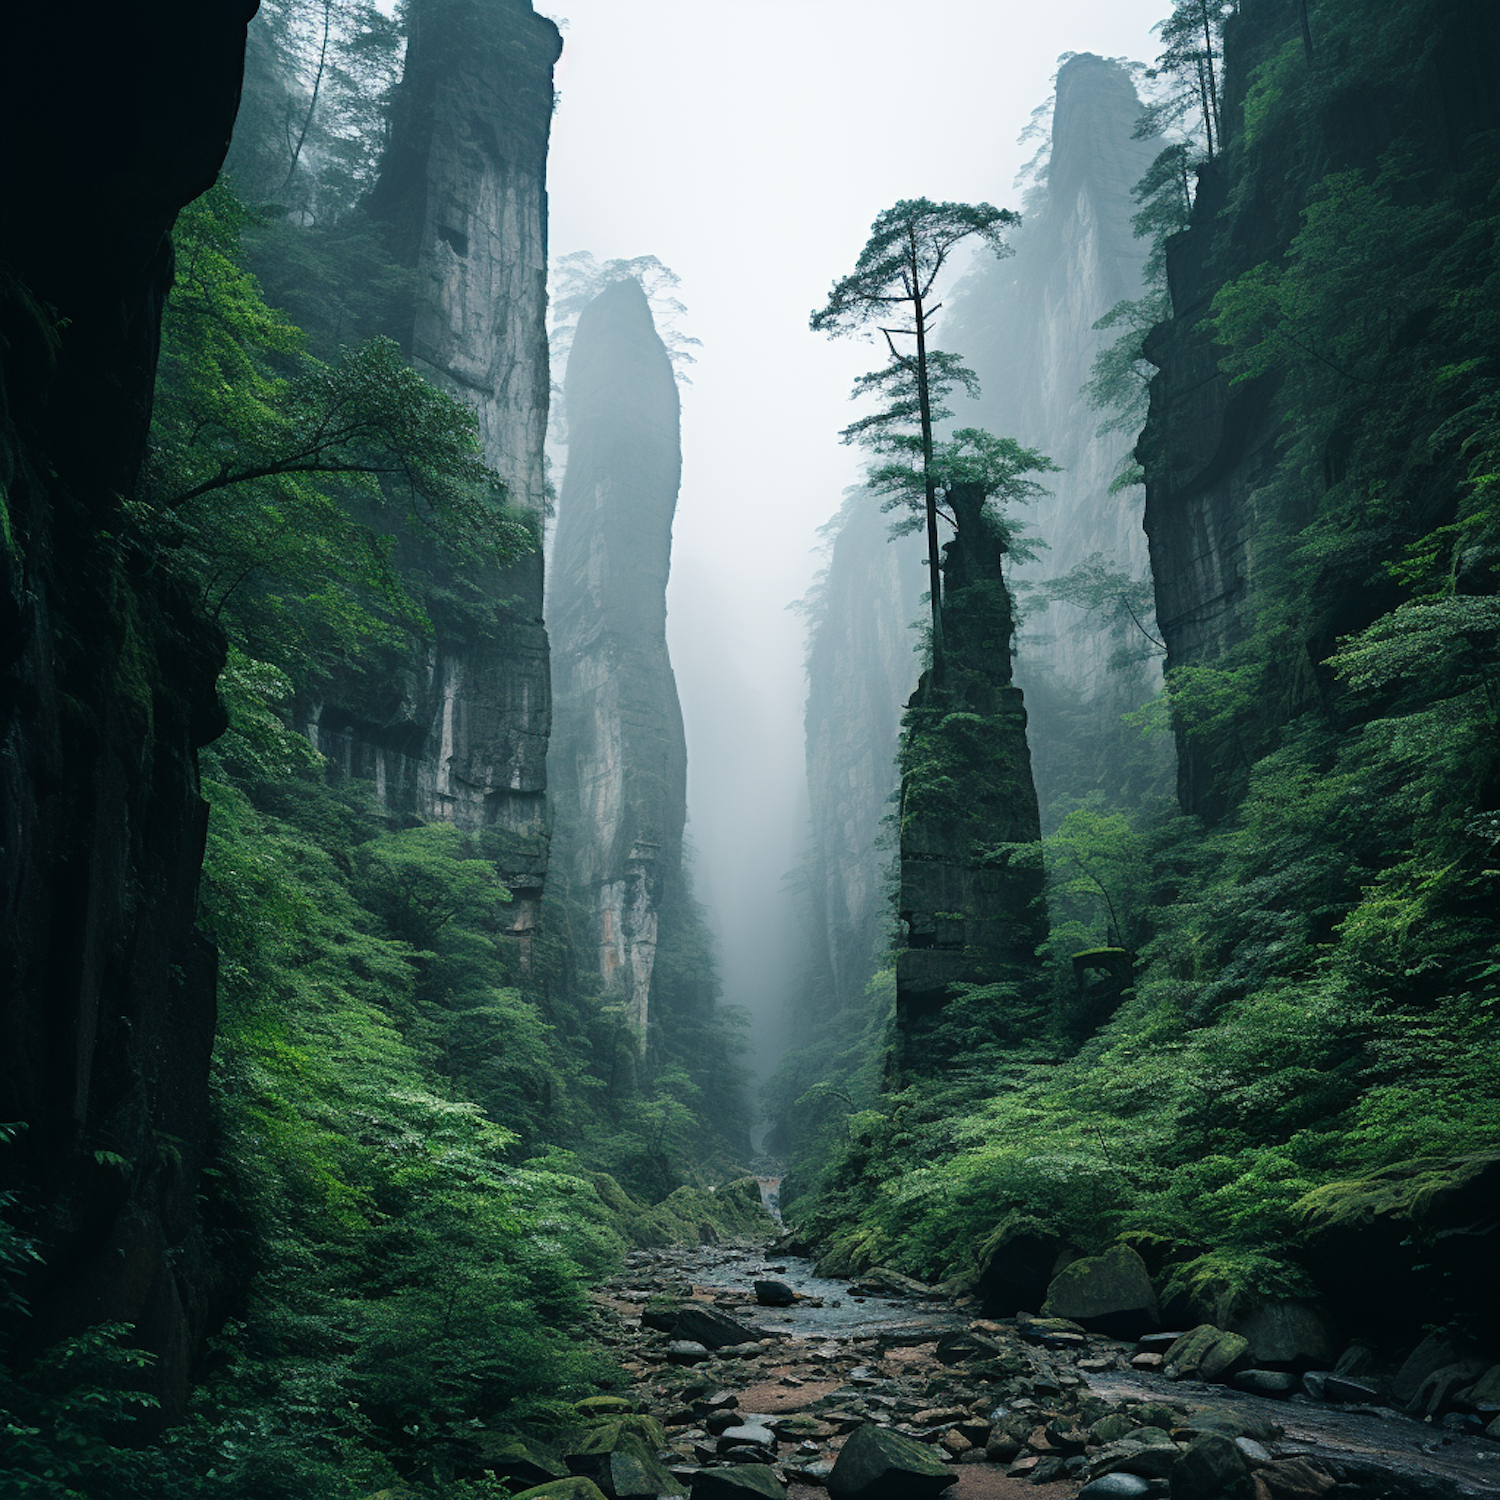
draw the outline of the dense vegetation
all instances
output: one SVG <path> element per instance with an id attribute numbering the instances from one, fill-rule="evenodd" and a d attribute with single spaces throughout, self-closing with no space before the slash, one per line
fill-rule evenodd
<path id="1" fill-rule="evenodd" d="M 1160 1270 L 1180 1316 L 1227 1317 L 1266 1296 L 1321 1291 L 1367 1329 L 1398 1336 L 1434 1323 L 1495 1337 L 1495 1305 L 1454 1237 L 1420 1227 L 1423 1195 L 1464 1178 L 1463 1158 L 1496 1150 L 1497 848 L 1497 559 L 1497 258 L 1496 135 L 1474 131 L 1455 157 L 1436 145 L 1430 86 L 1464 21 L 1463 7 L 1426 0 L 1358 16 L 1332 4 L 1310 6 L 1311 59 L 1293 6 L 1258 5 L 1231 23 L 1197 153 L 1202 197 L 1195 242 L 1219 278 L 1209 313 L 1221 370 L 1269 404 L 1278 425 L 1275 463 L 1255 498 L 1257 518 L 1239 638 L 1214 657 L 1170 670 L 1162 700 L 1133 720 L 1140 734 L 1173 732 L 1213 782 L 1199 817 L 1165 801 L 1118 805 L 1097 794 L 1071 809 L 1046 844 L 1052 934 L 1041 955 L 1053 984 L 1051 1022 L 1021 1041 L 1002 1015 L 973 1015 L 961 1061 L 935 1078 L 880 1095 L 876 1060 L 842 1035 L 797 1058 L 780 1086 L 787 1105 L 803 1092 L 800 1223 L 836 1266 L 887 1262 L 925 1277 L 976 1276 L 1009 1244 L 1096 1249 L 1125 1236 Z M 1370 1277 L 1326 1277 L 1320 1248 L 1347 1212 L 1399 1215 L 1413 1208 L 1405 1242 L 1368 1239 L 1406 1291 L 1400 1308 L 1369 1299 Z M 1184 182 L 1178 146 L 1141 187 L 1143 233 L 1178 228 Z M 874 1039 L 890 988 L 879 982 L 865 1038 Z M 1114 352 L 1115 373 L 1140 355 L 1140 331 Z"/>
<path id="2" fill-rule="evenodd" d="M 1122 332 L 1092 390 L 1114 424 L 1139 422 L 1138 375 L 1173 306 L 1164 237 L 1186 225 L 1214 284 L 1204 311 L 1224 376 L 1276 417 L 1274 457 L 1256 491 L 1249 591 L 1232 638 L 1212 657 L 1176 666 L 1131 733 L 1174 736 L 1210 786 L 1191 815 L 1174 800 L 1090 795 L 1063 809 L 1044 845 L 1049 931 L 1030 984 L 975 986 L 947 1011 L 941 1068 L 887 1072 L 893 973 L 787 1063 L 769 1093 L 793 1146 L 799 1228 L 836 1269 L 885 1262 L 927 1278 L 982 1278 L 1009 1246 L 1042 1256 L 1129 1239 L 1158 1271 L 1176 1315 L 1223 1318 L 1267 1296 L 1337 1293 L 1317 1250 L 1344 1215 L 1418 1208 L 1499 1141 L 1500 841 L 1500 138 L 1478 109 L 1457 153 L 1437 148 L 1430 80 L 1444 78 L 1464 0 L 1394 0 L 1371 15 L 1331 0 L 1228 6 L 1183 0 L 1167 25 L 1155 120 L 1185 127 L 1140 187 L 1141 230 L 1162 240 L 1146 298 L 1110 315 Z M 435 1495 L 498 1495 L 483 1458 L 518 1423 L 546 1426 L 578 1395 L 622 1378 L 588 1343 L 586 1287 L 628 1246 L 756 1223 L 751 1192 L 704 1190 L 732 1161 L 743 1119 L 709 941 L 685 887 L 671 891 L 653 1005 L 665 1021 L 650 1052 L 591 974 L 581 903 L 556 879 L 527 959 L 508 930 L 492 835 L 393 815 L 310 747 L 296 716 L 330 681 L 380 673 L 430 639 L 435 618 L 479 634 L 489 627 L 482 581 L 539 542 L 482 457 L 470 412 L 416 376 L 389 335 L 413 286 L 363 212 L 400 38 L 374 5 L 265 6 L 232 176 L 181 217 L 147 475 L 126 516 L 143 558 L 191 588 L 227 641 L 226 730 L 201 758 L 208 821 L 201 922 L 220 952 L 213 1164 L 204 1198 L 224 1313 L 187 1418 L 152 1445 L 120 1446 L 154 1420 L 129 1329 L 107 1324 L 0 1371 L 0 1476 L 9 1495 L 121 1500 L 358 1495 L 401 1480 Z M 1492 1273 L 1474 1275 L 1468 1243 L 1420 1224 L 1382 1245 L 1414 1298 L 1364 1315 L 1500 1334 Z M 1007 462 L 1018 485 L 1046 460 L 981 434 L 928 435 L 923 465 Z M 1 1201 L 0 1273 L 24 1272 L 38 1254 L 13 1201 Z M 971 764 L 960 755 L 934 768 L 960 817 Z M 903 483 L 927 516 L 935 490 L 909 461 Z"/>

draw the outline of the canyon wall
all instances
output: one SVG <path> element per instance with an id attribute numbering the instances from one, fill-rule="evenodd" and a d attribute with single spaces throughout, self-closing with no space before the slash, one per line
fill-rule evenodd
<path id="1" fill-rule="evenodd" d="M 591 941 L 606 990 L 624 998 L 633 1025 L 646 1032 L 664 894 L 681 873 L 687 762 L 681 711 L 666 642 L 666 590 L 680 474 L 680 404 L 672 366 L 639 282 L 629 278 L 611 283 L 582 311 L 570 353 L 564 389 L 569 431 L 568 461 L 559 505 L 550 602 L 555 682 L 554 795 L 568 817 L 559 852 L 577 892 L 585 893 L 594 927 Z"/>
<path id="2" fill-rule="evenodd" d="M 224 728 L 214 686 L 225 651 L 221 635 L 133 538 L 121 501 L 135 486 L 148 434 L 162 307 L 173 277 L 172 227 L 179 208 L 212 185 L 230 138 L 252 3 L 165 4 L 77 13 L 56 7 L 8 7 L 0 29 L 0 675 L 0 1119 L 20 1131 L 0 1152 L 0 1196 L 42 1256 L 16 1287 L 30 1309 L 0 1308 L 13 1349 L 25 1354 L 102 1319 L 134 1323 L 136 1340 L 157 1357 L 150 1379 L 168 1417 L 181 1412 L 192 1354 L 208 1322 L 216 1275 L 200 1213 L 209 1128 L 208 1070 L 216 1016 L 215 951 L 193 930 L 207 810 L 198 793 L 196 751 Z"/>
<path id="3" fill-rule="evenodd" d="M 1419 206 L 1432 181 L 1468 162 L 1500 118 L 1492 77 L 1500 59 L 1500 18 L 1491 6 L 1464 0 L 1422 14 L 1393 11 L 1383 21 L 1413 27 L 1399 68 L 1384 67 L 1379 46 L 1325 56 L 1304 56 L 1294 0 L 1256 0 L 1226 25 L 1222 151 L 1200 170 L 1190 225 L 1167 244 L 1171 318 L 1151 331 L 1145 350 L 1159 370 L 1151 384 L 1149 416 L 1137 450 L 1146 474 L 1145 528 L 1149 536 L 1159 625 L 1169 668 L 1224 664 L 1249 636 L 1264 601 L 1257 594 L 1256 552 L 1264 530 L 1296 531 L 1312 518 L 1278 513 L 1274 484 L 1297 460 L 1286 454 L 1274 372 L 1231 385 L 1207 319 L 1215 294 L 1243 271 L 1283 260 L 1317 185 L 1328 174 L 1356 169 L 1373 178 L 1386 152 L 1399 141 L 1407 196 Z M 1387 605 L 1383 571 L 1329 567 L 1316 594 L 1300 602 L 1302 648 L 1276 664 L 1283 684 L 1265 705 L 1265 720 L 1283 722 L 1312 707 L 1329 713 L 1326 660 L 1339 638 L 1365 626 Z M 1183 809 L 1216 820 L 1232 805 L 1247 769 L 1246 751 L 1233 739 L 1245 730 L 1189 735 L 1178 725 L 1178 793 Z M 1311 72 L 1320 92 L 1313 107 L 1281 110 L 1275 133 L 1246 131 L 1246 105 L 1257 71 L 1290 68 L 1281 88 Z M 1351 457 L 1334 432 L 1320 458 L 1323 486 L 1337 485 Z M 1424 327 L 1414 320 L 1402 336 L 1419 344 Z"/>
<path id="4" fill-rule="evenodd" d="M 557 28 L 523 0 L 414 0 L 404 76 L 394 102 L 389 148 L 369 210 L 385 227 L 396 258 L 418 273 L 413 305 L 395 314 L 395 329 L 417 370 L 476 409 L 484 455 L 540 534 L 546 500 L 543 450 L 550 388 L 545 326 L 547 249 L 545 167 L 553 99 L 552 70 L 562 47 Z M 511 930 L 522 937 L 535 927 L 547 862 L 545 795 L 551 698 L 547 635 L 542 620 L 543 566 L 540 546 L 512 569 L 442 566 L 436 591 L 466 601 L 460 612 L 429 599 L 436 636 L 421 660 L 393 663 L 382 679 L 339 684 L 323 701 L 305 707 L 305 727 L 319 749 L 347 772 L 371 780 L 390 809 L 505 834 L 501 871 L 515 898 L 507 913 Z"/>
<path id="5" fill-rule="evenodd" d="M 1151 769 L 1126 770 L 1118 718 L 1151 697 L 1161 684 L 1160 662 L 1143 632 L 1124 614 L 1112 618 L 1030 592 L 1043 580 L 1062 577 L 1097 553 L 1105 566 L 1141 581 L 1149 574 L 1141 489 L 1108 493 L 1134 439 L 1124 433 L 1098 435 L 1102 414 L 1090 409 L 1084 392 L 1097 352 L 1119 333 L 1093 327 L 1116 303 L 1140 297 L 1147 243 L 1133 236 L 1131 190 L 1161 148 L 1162 141 L 1133 139 L 1141 105 L 1127 71 L 1115 62 L 1086 53 L 1068 58 L 1057 77 L 1049 162 L 1044 183 L 1028 201 L 1022 227 L 1011 235 L 1016 254 L 1000 262 L 983 255 L 952 298 L 937 341 L 962 356 L 981 378 L 979 401 L 956 400 L 956 425 L 977 424 L 1047 453 L 1063 471 L 1043 478 L 1049 492 L 1018 517 L 1047 547 L 1034 562 L 1017 561 L 1009 576 L 1023 603 L 1014 670 L 1030 705 L 1030 732 L 1043 813 L 1055 799 L 1080 797 L 1096 786 L 1127 794 L 1140 791 Z"/>

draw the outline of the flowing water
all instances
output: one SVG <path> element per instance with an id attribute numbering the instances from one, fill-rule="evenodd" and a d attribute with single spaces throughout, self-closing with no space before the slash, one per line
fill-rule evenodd
<path id="1" fill-rule="evenodd" d="M 1082 1372 L 1091 1389 L 1112 1400 L 1127 1398 L 1189 1404 L 1199 1411 L 1220 1412 L 1282 1429 L 1274 1445 L 1278 1457 L 1298 1455 L 1337 1463 L 1362 1495 L 1500 1497 L 1500 1444 L 1475 1436 L 1452 1432 L 1383 1408 L 1330 1406 L 1299 1395 L 1279 1401 L 1192 1381 L 1175 1381 L 1125 1368 L 1104 1372 Z M 753 1323 L 768 1334 L 835 1345 L 877 1337 L 884 1347 L 918 1346 L 968 1326 L 977 1310 L 944 1300 L 857 1293 L 858 1282 L 818 1276 L 810 1259 L 776 1254 L 774 1244 L 764 1247 L 704 1247 L 695 1251 L 657 1253 L 662 1269 L 687 1278 L 703 1292 L 746 1294 L 754 1280 L 771 1277 L 785 1282 L 804 1299 L 791 1307 L 754 1310 Z M 1116 1352 L 1123 1366 L 1131 1347 L 1091 1338 L 1091 1343 Z M 1047 1486 L 1058 1497 L 1072 1492 L 1072 1485 Z M 762 1179 L 762 1195 L 769 1193 L 777 1178 Z"/>

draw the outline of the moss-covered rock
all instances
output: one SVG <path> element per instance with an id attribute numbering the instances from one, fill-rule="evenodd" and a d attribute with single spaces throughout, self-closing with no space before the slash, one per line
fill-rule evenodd
<path id="1" fill-rule="evenodd" d="M 840 1451 L 827 1483 L 832 1500 L 930 1500 L 958 1479 L 957 1473 L 934 1457 L 930 1449 L 891 1430 L 867 1424 L 856 1429 Z"/>
<path id="2" fill-rule="evenodd" d="M 553 1481 L 520 1492 L 514 1500 L 609 1500 L 603 1491 L 592 1481 L 582 1476 L 574 1476 Z"/>
<path id="3" fill-rule="evenodd" d="M 1088 1328 L 1118 1337 L 1133 1337 L 1160 1324 L 1159 1304 L 1145 1263 L 1134 1249 L 1120 1244 L 1098 1256 L 1087 1256 L 1069 1264 L 1051 1281 L 1042 1314 L 1070 1319 Z"/>
<path id="4" fill-rule="evenodd" d="M 1189 1331 L 1171 1345 L 1164 1358 L 1163 1373 L 1170 1379 L 1198 1378 L 1207 1382 L 1230 1378 L 1236 1370 L 1243 1367 L 1249 1356 L 1249 1341 L 1241 1336 L 1205 1323 Z"/>

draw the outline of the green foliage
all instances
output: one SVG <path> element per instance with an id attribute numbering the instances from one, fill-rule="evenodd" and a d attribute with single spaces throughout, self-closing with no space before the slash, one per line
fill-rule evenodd
<path id="1" fill-rule="evenodd" d="M 943 657 L 942 594 L 938 560 L 938 491 L 942 482 L 935 450 L 934 427 L 946 412 L 940 403 L 957 384 L 972 397 L 978 394 L 977 380 L 956 356 L 927 348 L 936 285 L 958 244 L 977 236 L 999 256 L 1010 253 L 1002 231 L 1019 220 L 1012 212 L 982 205 L 904 199 L 878 216 L 852 273 L 833 284 L 827 303 L 810 316 L 812 331 L 848 336 L 875 323 L 886 342 L 889 358 L 885 368 L 859 378 L 854 395 L 877 393 L 887 402 L 883 409 L 845 429 L 845 441 L 862 441 L 878 455 L 897 457 L 877 486 L 905 499 L 911 492 L 916 472 L 920 474 L 922 518 L 928 542 L 931 625 L 935 672 L 941 673 Z M 999 484 L 1022 485 L 1021 475 L 1040 466 L 1035 456 L 1011 443 L 1011 450 L 995 451 L 999 440 L 969 428 L 945 446 L 944 461 L 950 471 L 968 469 Z M 912 348 L 898 347 L 896 338 L 913 340 Z"/>
<path id="2" fill-rule="evenodd" d="M 179 571 L 192 579 L 207 609 L 257 656 L 295 670 L 355 654 L 369 638 L 398 640 L 402 631 L 425 627 L 425 614 L 395 566 L 395 527 L 427 533 L 464 555 L 510 561 L 535 545 L 529 526 L 505 506 L 500 482 L 480 457 L 473 411 L 427 383 L 406 365 L 394 343 L 377 337 L 324 363 L 305 353 L 302 331 L 264 301 L 240 254 L 247 212 L 222 183 L 184 210 L 177 228 L 177 284 L 166 313 L 147 478 L 134 515 Z"/>
<path id="3" fill-rule="evenodd" d="M 978 236 L 998 255 L 1009 253 L 1003 237 L 1004 229 L 1016 222 L 1015 214 L 984 204 L 937 203 L 922 199 L 901 201 L 878 216 L 852 273 L 833 283 L 826 306 L 811 315 L 810 325 L 815 333 L 847 334 L 889 317 L 894 307 L 911 304 L 917 315 L 957 245 L 972 236 Z"/>
<path id="4" fill-rule="evenodd" d="M 20 1379 L 11 1372 L 9 1359 L 0 1362 L 0 1486 L 18 1500 L 79 1500 L 143 1478 L 148 1465 L 144 1456 L 120 1452 L 113 1443 L 135 1415 L 157 1407 L 155 1399 L 135 1389 L 154 1357 L 130 1346 L 130 1327 L 116 1323 L 102 1323 L 43 1352 Z"/>
<path id="5" fill-rule="evenodd" d="M 326 223 L 348 212 L 373 183 L 379 167 L 389 101 L 399 75 L 402 38 L 399 17 L 388 15 L 370 0 L 263 0 L 248 31 L 244 83 L 229 164 L 258 202 L 275 201 L 301 224 Z"/>
<path id="6" fill-rule="evenodd" d="M 930 471 L 939 494 L 946 498 L 957 485 L 979 486 L 986 498 L 984 516 L 993 534 L 1013 560 L 1034 560 L 1038 543 L 1028 542 L 1020 526 L 1006 514 L 1005 506 L 1028 502 L 1048 492 L 1031 474 L 1058 472 L 1058 466 L 1039 450 L 1024 448 L 1012 438 L 998 438 L 980 428 L 961 428 L 949 438 L 934 444 Z M 887 433 L 876 450 L 891 456 L 888 462 L 874 466 L 866 475 L 869 488 L 888 497 L 884 509 L 905 505 L 908 513 L 892 527 L 894 535 L 920 529 L 924 524 L 926 471 L 922 463 L 920 435 Z M 960 517 L 945 499 L 938 500 L 938 511 L 957 531 Z"/>

